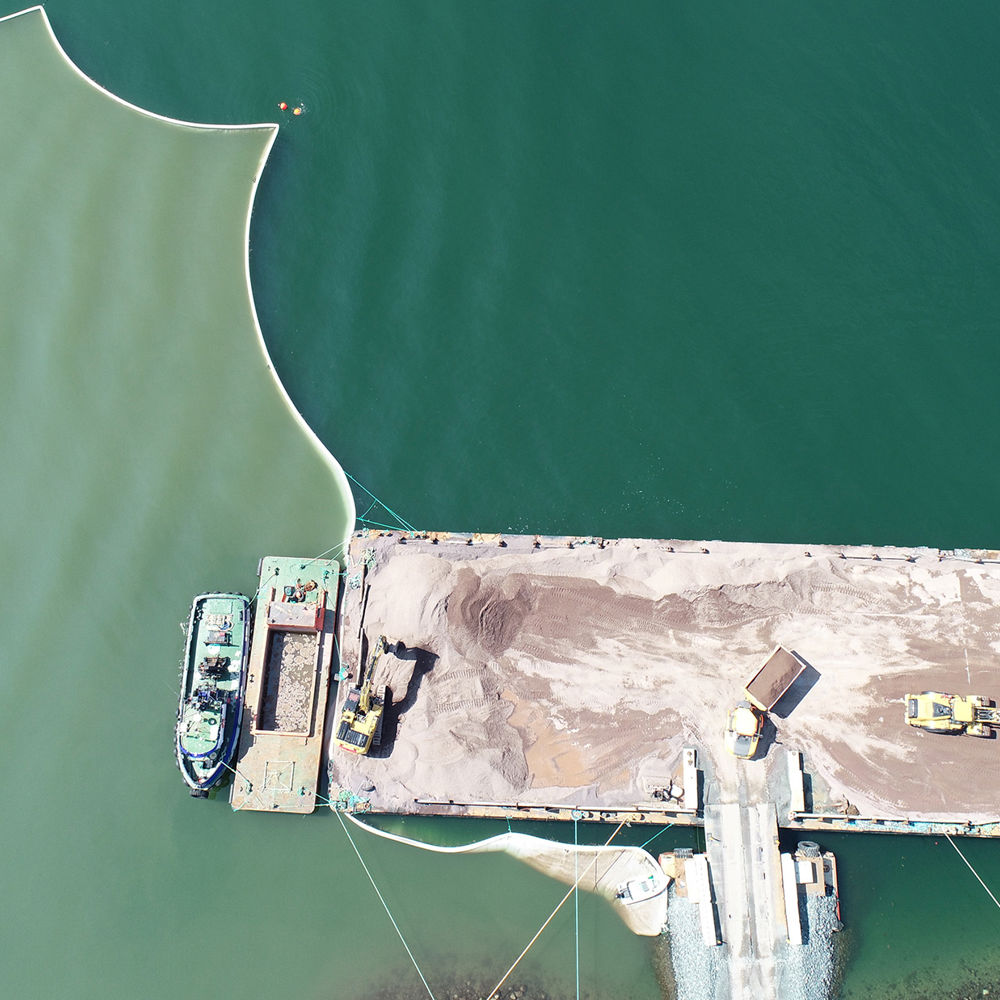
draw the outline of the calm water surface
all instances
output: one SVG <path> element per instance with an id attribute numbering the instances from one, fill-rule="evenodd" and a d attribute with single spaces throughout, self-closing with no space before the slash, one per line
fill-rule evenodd
<path id="1" fill-rule="evenodd" d="M 129 102 L 196 122 L 282 122 L 256 201 L 250 262 L 258 314 L 274 362 L 295 402 L 337 460 L 416 525 L 437 528 L 817 542 L 997 545 L 996 373 L 1000 365 L 999 16 L 993 4 L 858 3 L 687 6 L 675 3 L 302 3 L 286 14 L 258 0 L 228 6 L 184 1 L 144 9 L 115 0 L 52 0 L 46 8 L 64 47 L 83 70 Z M 188 800 L 169 756 L 181 621 L 196 590 L 248 587 L 264 550 L 316 554 L 334 544 L 350 514 L 337 480 L 284 411 L 258 355 L 242 282 L 243 213 L 265 136 L 166 135 L 80 88 L 2 33 L 0 269 L 2 548 L 10 585 L 0 692 L 7 707 L 1 979 L 13 996 L 176 996 L 192 986 L 191 950 L 213 949 L 213 979 L 235 995 L 337 997 L 416 978 L 333 817 L 233 816 L 225 803 Z M 943 995 L 942 982 L 1000 987 L 996 909 L 945 841 L 831 836 L 841 862 L 848 955 L 844 997 Z M 503 857 L 428 857 L 368 838 L 361 846 L 432 983 L 453 971 L 500 975 L 562 895 L 561 887 Z M 582 980 L 593 996 L 658 997 L 652 947 L 627 933 L 600 901 L 581 897 Z M 573 989 L 573 922 L 565 913 L 530 952 L 525 976 Z M 972 843 L 966 853 L 989 884 L 1000 885 L 998 846 Z M 473 839 L 489 826 L 436 824 L 420 831 L 441 840 Z M 280 100 L 306 108 L 297 119 L 276 109 Z"/>

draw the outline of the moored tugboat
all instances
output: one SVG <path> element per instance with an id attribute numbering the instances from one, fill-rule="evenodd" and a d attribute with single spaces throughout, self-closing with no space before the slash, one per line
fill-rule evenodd
<path id="1" fill-rule="evenodd" d="M 250 602 L 244 595 L 227 593 L 200 594 L 193 602 L 188 627 L 175 739 L 177 763 L 193 797 L 206 798 L 210 789 L 225 775 L 239 739 L 251 625 Z"/>

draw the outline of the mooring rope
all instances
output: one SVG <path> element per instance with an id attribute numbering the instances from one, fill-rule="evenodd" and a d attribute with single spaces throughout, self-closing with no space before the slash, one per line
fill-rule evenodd
<path id="1" fill-rule="evenodd" d="M 407 530 L 416 533 L 417 529 L 393 510 L 362 484 L 345 469 L 344 472 L 348 479 L 366 493 L 371 499 L 377 503 L 399 522 L 399 524 Z"/>
<path id="2" fill-rule="evenodd" d="M 670 829 L 675 824 L 671 823 L 666 826 L 656 833 L 640 846 L 640 849 L 644 849 L 649 844 L 663 833 Z"/>
<path id="3" fill-rule="evenodd" d="M 348 542 L 339 542 L 324 552 L 310 559 L 301 566 L 302 569 L 333 553 L 337 553 L 333 558 L 339 560 L 342 551 L 346 546 Z M 256 601 L 264 587 L 275 579 L 279 574 L 276 566 L 274 572 L 268 575 L 260 584 L 254 594 L 250 599 L 251 604 Z M 346 575 L 341 571 L 336 574 L 336 576 Z"/>
<path id="4" fill-rule="evenodd" d="M 320 804 L 333 808 L 335 807 L 335 803 L 327 797 L 317 791 L 314 793 L 317 800 L 321 800 Z"/>
<path id="5" fill-rule="evenodd" d="M 401 529 L 398 525 L 392 525 L 372 520 L 363 516 L 358 517 L 359 522 L 367 526 L 385 529 L 391 531 L 397 531 Z M 414 529 L 405 529 L 408 531 L 412 531 Z"/>
<path id="6" fill-rule="evenodd" d="M 978 874 L 965 856 L 952 839 L 950 835 L 946 833 L 945 836 L 968 867 L 983 887 L 995 904 L 1000 908 L 1000 902 Z"/>
<path id="7" fill-rule="evenodd" d="M 278 569 L 275 568 L 274 572 L 268 575 L 265 581 L 263 578 L 254 594 L 250 599 L 250 603 L 253 604 L 258 598 L 266 583 L 270 583 L 272 579 L 278 576 Z"/>
<path id="8" fill-rule="evenodd" d="M 335 810 L 337 817 L 374 889 L 416 970 L 431 1000 L 436 1000 L 434 995 L 386 902 L 352 837 L 339 811 Z"/>
<path id="9" fill-rule="evenodd" d="M 594 858 L 583 872 L 576 878 L 574 884 L 569 890 L 532 938 L 518 957 L 502 978 L 488 995 L 491 1000 L 497 996 L 498 992 L 530 949 L 575 890 L 580 882 L 597 863 L 598 856 L 595 852 Z M 625 824 L 624 819 L 618 826 L 605 843 L 604 847 L 608 846 Z"/>
<path id="10" fill-rule="evenodd" d="M 240 811 L 251 798 L 258 798 L 258 793 L 251 781 L 236 768 L 231 766 L 227 763 L 223 761 L 223 766 L 235 776 L 239 777 L 245 781 L 250 790 L 249 794 L 245 796 L 245 801 L 244 806 L 233 805 L 234 811 Z M 258 803 L 262 805 L 262 800 L 258 799 Z"/>
<path id="11" fill-rule="evenodd" d="M 574 810 L 573 814 L 574 830 L 574 853 L 575 871 L 574 892 L 575 914 L 575 961 L 576 983 L 576 1000 L 580 999 L 580 969 L 579 924 L 579 895 L 578 891 L 579 877 L 578 825 L 578 811 Z"/>
<path id="12" fill-rule="evenodd" d="M 343 550 L 346 546 L 348 542 L 344 541 L 338 543 L 305 563 L 301 568 L 304 568 L 312 563 L 324 558 L 338 550 Z M 338 557 L 341 552 L 337 552 Z"/>

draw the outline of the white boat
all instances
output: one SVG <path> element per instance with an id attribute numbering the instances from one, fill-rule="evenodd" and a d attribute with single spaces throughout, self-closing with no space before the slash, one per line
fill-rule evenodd
<path id="1" fill-rule="evenodd" d="M 656 897 L 666 890 L 670 883 L 670 879 L 663 873 L 658 874 L 654 872 L 643 878 L 634 879 L 621 884 L 617 889 L 615 895 L 616 899 L 628 904 L 640 902 Z"/>

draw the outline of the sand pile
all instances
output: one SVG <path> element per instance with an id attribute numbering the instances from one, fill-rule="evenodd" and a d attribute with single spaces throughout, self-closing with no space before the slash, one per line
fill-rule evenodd
<path id="1" fill-rule="evenodd" d="M 772 717 L 780 742 L 801 751 L 835 798 L 847 798 L 863 814 L 941 816 L 956 812 L 994 819 L 1000 782 L 996 742 L 934 736 L 904 726 L 902 699 L 909 690 L 974 690 L 1000 697 L 994 660 L 1000 640 L 1000 567 L 916 550 L 825 549 L 780 545 L 630 541 L 575 546 L 508 536 L 506 546 L 383 537 L 354 540 L 357 565 L 369 550 L 364 583 L 345 602 L 345 657 L 358 664 L 358 635 L 372 642 L 381 633 L 400 645 L 382 664 L 397 701 L 387 757 L 331 761 L 334 784 L 368 790 L 376 811 L 419 811 L 419 801 L 559 805 L 581 808 L 651 808 L 654 792 L 678 775 L 682 747 L 701 747 L 709 768 L 721 754 L 726 713 L 768 652 L 779 643 L 801 655 L 810 668 Z"/>

